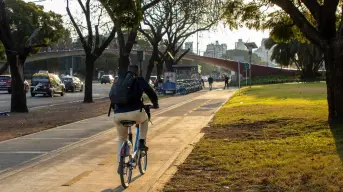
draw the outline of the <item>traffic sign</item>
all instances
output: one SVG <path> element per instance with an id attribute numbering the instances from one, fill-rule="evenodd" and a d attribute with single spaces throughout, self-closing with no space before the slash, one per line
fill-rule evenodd
<path id="1" fill-rule="evenodd" d="M 246 70 L 249 69 L 249 63 L 244 63 L 244 66 Z"/>

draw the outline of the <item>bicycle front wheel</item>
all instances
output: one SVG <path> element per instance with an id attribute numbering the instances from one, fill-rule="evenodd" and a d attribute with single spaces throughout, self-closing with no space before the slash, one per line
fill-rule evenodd
<path id="1" fill-rule="evenodd" d="M 119 172 L 121 183 L 124 188 L 126 188 L 128 187 L 130 182 L 131 182 L 132 174 L 131 159 L 132 161 L 131 156 L 121 156 L 120 159 L 119 168 Z"/>
<path id="2" fill-rule="evenodd" d="M 137 157 L 138 161 L 138 167 L 141 174 L 144 175 L 147 169 L 148 158 L 148 154 L 147 151 L 140 151 L 139 154 L 138 159 Z"/>

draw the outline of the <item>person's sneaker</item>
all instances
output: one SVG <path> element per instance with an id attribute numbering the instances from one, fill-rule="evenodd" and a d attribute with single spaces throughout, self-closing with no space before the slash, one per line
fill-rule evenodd
<path id="1" fill-rule="evenodd" d="M 139 142 L 139 150 L 148 151 L 149 148 L 146 146 L 145 141 L 144 139 L 140 139 Z"/>

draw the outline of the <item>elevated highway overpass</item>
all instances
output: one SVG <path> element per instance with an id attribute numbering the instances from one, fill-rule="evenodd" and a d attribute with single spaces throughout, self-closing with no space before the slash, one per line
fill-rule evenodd
<path id="1" fill-rule="evenodd" d="M 188 54 L 183 58 L 189 60 L 194 60 L 219 66 L 226 68 L 232 71 L 238 72 L 238 65 L 237 61 L 228 60 L 208 57 L 190 54 Z M 72 50 L 68 51 L 48 52 L 38 53 L 27 58 L 26 62 L 31 62 L 36 61 L 56 58 L 74 56 L 84 56 L 85 54 L 83 50 Z M 273 74 L 274 75 L 293 75 L 297 72 L 293 69 L 283 69 L 272 67 L 257 65 L 252 63 L 252 76 L 264 76 Z M 114 50 L 106 49 L 103 54 L 110 55 L 119 55 L 119 50 Z M 244 66 L 242 63 L 240 66 L 240 71 L 244 76 L 245 72 Z M 145 51 L 145 55 L 151 55 L 151 51 Z M 132 51 L 131 55 L 137 55 L 136 51 Z"/>

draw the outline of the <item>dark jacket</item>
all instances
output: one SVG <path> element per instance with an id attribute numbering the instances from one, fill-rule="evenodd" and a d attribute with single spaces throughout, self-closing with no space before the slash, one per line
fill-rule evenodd
<path id="1" fill-rule="evenodd" d="M 133 89 L 135 90 L 135 94 L 137 95 L 136 99 L 129 103 L 129 104 L 121 106 L 115 105 L 115 109 L 114 112 L 117 113 L 122 113 L 139 110 L 141 109 L 143 104 L 141 99 L 144 91 L 144 94 L 145 92 L 153 104 L 158 104 L 158 98 L 156 94 L 149 84 L 141 77 L 137 77 L 135 83 L 134 81 Z"/>
<path id="2" fill-rule="evenodd" d="M 225 82 L 229 82 L 229 77 L 226 76 L 225 78 Z"/>
<path id="3" fill-rule="evenodd" d="M 208 77 L 208 82 L 211 83 L 213 83 L 213 78 L 211 76 L 209 79 Z"/>

